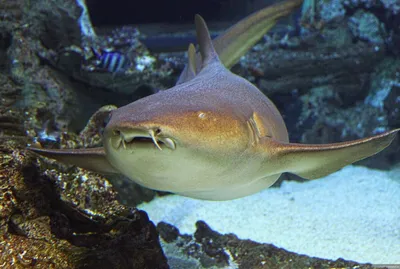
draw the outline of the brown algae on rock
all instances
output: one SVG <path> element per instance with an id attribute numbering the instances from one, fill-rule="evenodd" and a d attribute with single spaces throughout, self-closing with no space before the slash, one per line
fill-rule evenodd
<path id="1" fill-rule="evenodd" d="M 30 266 L 37 268 L 168 268 L 165 257 L 158 242 L 158 236 L 153 224 L 149 221 L 145 212 L 123 206 L 116 199 L 116 193 L 105 179 L 84 171 L 59 167 L 57 170 L 42 161 L 37 161 L 33 155 L 14 146 L 4 146 L 0 147 L 0 250 L 0 267 L 5 268 L 19 268 Z"/>

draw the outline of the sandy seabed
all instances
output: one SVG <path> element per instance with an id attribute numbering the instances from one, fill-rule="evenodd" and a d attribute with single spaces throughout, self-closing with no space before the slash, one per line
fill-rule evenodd
<path id="1" fill-rule="evenodd" d="M 150 219 L 156 223 L 164 221 L 177 227 L 181 233 L 194 233 L 196 220 L 203 220 L 213 229 L 221 233 L 233 233 L 242 239 L 249 239 L 262 243 L 270 243 L 297 253 L 321 258 L 332 259 L 342 258 L 362 263 L 366 262 L 378 264 L 400 263 L 400 168 L 388 172 L 369 169 L 364 167 L 349 166 L 324 178 L 303 183 L 293 182 L 283 182 L 280 188 L 270 188 L 254 195 L 234 200 L 221 202 L 197 200 L 176 195 L 159 197 L 150 202 L 137 206 L 149 214 Z"/>

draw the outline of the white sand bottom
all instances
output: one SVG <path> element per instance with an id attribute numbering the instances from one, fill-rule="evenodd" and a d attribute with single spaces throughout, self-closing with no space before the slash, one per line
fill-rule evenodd
<path id="1" fill-rule="evenodd" d="M 181 233 L 194 234 L 196 220 L 203 220 L 213 229 L 221 233 L 233 233 L 242 239 L 249 239 L 262 243 L 270 243 L 297 253 L 321 258 L 332 259 L 342 258 L 363 263 L 367 262 L 377 264 L 400 264 L 400 170 L 384 172 L 361 167 L 349 166 L 340 171 L 321 179 L 303 183 L 291 182 L 284 182 L 280 188 L 270 188 L 251 196 L 230 201 L 217 202 L 197 200 L 175 195 L 157 198 L 148 203 L 137 206 L 148 213 L 151 220 L 156 223 L 164 221 L 177 227 Z"/>

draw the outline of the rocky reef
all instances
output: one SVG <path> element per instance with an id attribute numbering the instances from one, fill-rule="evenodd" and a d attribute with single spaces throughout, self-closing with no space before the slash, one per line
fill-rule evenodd
<path id="1" fill-rule="evenodd" d="M 90 128 L 104 113 L 98 113 L 81 133 L 82 137 L 66 130 L 74 129 L 74 118 L 81 115 L 79 92 L 83 87 L 73 81 L 62 69 L 56 68 L 47 61 L 45 56 L 52 55 L 51 48 L 59 49 L 62 42 L 80 42 L 81 38 L 77 20 L 80 13 L 75 5 L 65 6 L 63 1 L 34 1 L 0 1 L 1 20 L 0 25 L 0 82 L 0 126 L 1 130 L 0 167 L 0 264 L 2 268 L 168 268 L 167 261 L 160 246 L 157 232 L 153 223 L 149 221 L 146 213 L 123 205 L 117 201 L 117 194 L 105 178 L 83 170 L 73 169 L 40 159 L 25 150 L 26 144 L 39 143 L 46 145 L 60 144 L 67 147 L 94 145 L 100 141 L 99 129 Z M 100 111 L 108 112 L 111 108 Z M 80 123 L 86 123 L 86 118 Z"/>
<path id="2" fill-rule="evenodd" d="M 36 133 L 28 128 L 32 113 L 27 111 L 5 111 L 3 106 L 0 115 L 2 128 L 0 152 L 0 252 L 0 264 L 2 268 L 136 268 L 168 268 L 167 260 L 162 251 L 154 224 L 150 222 L 145 212 L 121 204 L 117 199 L 117 193 L 104 177 L 83 170 L 64 166 L 51 161 L 39 159 L 24 148 L 27 142 L 33 142 L 28 133 Z M 75 136 L 75 141 L 84 142 Z M 67 141 L 73 141 L 73 134 Z"/>
<path id="3" fill-rule="evenodd" d="M 167 261 L 160 246 L 157 233 L 153 224 L 149 220 L 145 212 L 121 205 L 116 198 L 116 193 L 106 179 L 86 171 L 64 167 L 39 160 L 30 153 L 24 150 L 22 144 L 9 140 L 1 146 L 0 189 L 0 232 L 1 236 L 0 249 L 1 254 L 0 263 L 3 268 L 21 268 L 25 267 L 44 268 L 168 268 Z"/>
<path id="4" fill-rule="evenodd" d="M 290 269 L 305 268 L 361 268 L 365 269 L 374 268 L 372 265 L 364 264 L 359 264 L 354 262 L 341 259 L 334 261 L 309 257 L 305 255 L 301 255 L 281 249 L 269 244 L 262 244 L 247 240 L 239 240 L 235 234 L 227 234 L 223 235 L 213 230 L 203 221 L 196 222 L 196 232 L 192 235 L 183 235 L 174 227 L 161 221 L 157 226 L 163 245 L 164 250 L 169 259 L 169 263 L 172 268 L 250 268 L 258 269 L 265 268 L 286 268 Z"/>

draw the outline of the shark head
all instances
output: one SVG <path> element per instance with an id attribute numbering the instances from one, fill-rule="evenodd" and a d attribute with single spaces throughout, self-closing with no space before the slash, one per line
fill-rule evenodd
<path id="1" fill-rule="evenodd" d="M 103 143 L 108 161 L 120 172 L 142 185 L 154 189 L 178 192 L 188 191 L 187 182 L 193 182 L 190 187 L 193 191 L 206 190 L 210 185 L 207 178 L 214 179 L 215 173 L 228 175 L 227 170 L 236 169 L 235 156 L 243 154 L 251 143 L 253 131 L 235 112 L 225 114 L 217 107 L 204 103 L 192 93 L 187 92 L 184 96 L 180 96 L 181 89 L 173 89 L 153 95 L 126 106 L 113 111 L 103 135 Z M 197 100 L 197 105 L 193 106 L 189 100 Z M 165 102 L 166 98 L 171 100 Z"/>
<path id="2" fill-rule="evenodd" d="M 238 102 L 239 95 L 243 92 L 247 92 L 251 86 L 249 82 L 233 74 L 222 65 L 212 44 L 205 22 L 200 16 L 196 16 L 196 25 L 201 55 L 201 63 L 197 63 L 194 55 L 195 51 L 193 45 L 189 46 L 189 65 L 193 67 L 189 72 L 194 74 L 184 82 L 170 89 L 142 99 L 113 111 L 103 137 L 103 143 L 108 161 L 115 168 L 138 183 L 149 188 L 179 193 L 201 193 L 218 189 L 224 189 L 226 184 L 225 177 L 229 181 L 234 178 L 229 175 L 243 173 L 238 167 L 253 158 L 246 158 L 246 153 L 255 143 L 255 134 L 254 125 L 248 124 L 248 115 L 252 116 L 250 108 L 237 109 L 242 105 Z M 215 175 L 219 175 L 221 180 L 215 181 Z M 236 176 L 237 181 L 243 180 Z M 237 183 L 233 179 L 232 184 Z"/>

